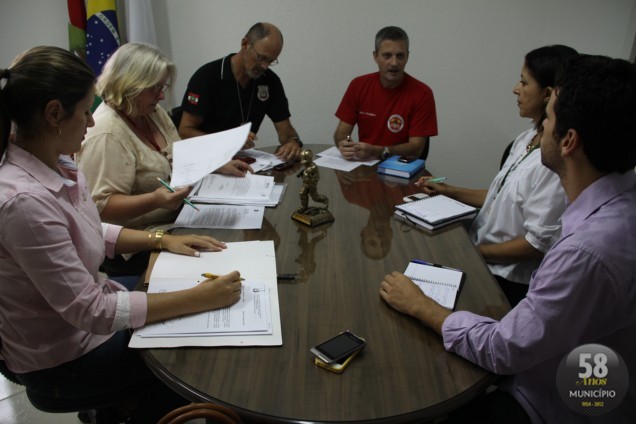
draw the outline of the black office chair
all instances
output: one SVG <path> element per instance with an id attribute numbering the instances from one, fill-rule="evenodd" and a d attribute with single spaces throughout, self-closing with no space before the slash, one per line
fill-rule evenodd
<path id="1" fill-rule="evenodd" d="M 503 153 L 500 163 L 500 168 L 501 170 L 503 166 L 508 157 L 512 146 L 514 142 L 514 140 L 508 144 Z"/>
<path id="2" fill-rule="evenodd" d="M 6 365 L 5 361 L 1 360 L 0 361 L 0 373 L 7 379 L 13 383 L 18 385 L 22 385 L 22 383 L 18 380 L 16 375 L 11 371 L 10 371 Z"/>
<path id="3" fill-rule="evenodd" d="M 179 127 L 183 112 L 181 105 L 177 107 L 173 108 L 170 113 L 171 119 L 178 131 Z"/>
<path id="4" fill-rule="evenodd" d="M 78 418 L 82 423 L 89 424 L 113 424 L 123 422 L 127 417 L 126 413 L 122 412 L 120 407 L 122 403 L 122 395 L 120 394 L 110 399 L 102 397 L 92 399 L 88 399 L 81 402 L 75 401 L 69 401 L 41 394 L 34 391 L 25 385 L 26 390 L 26 394 L 31 404 L 37 409 L 44 412 L 55 413 L 63 413 L 78 412 Z M 23 385 L 23 384 L 12 371 L 8 369 L 5 362 L 0 360 L 0 372 L 6 378 L 14 384 Z"/>
<path id="5" fill-rule="evenodd" d="M 426 160 L 428 156 L 430 147 L 430 141 L 431 143 L 430 137 L 428 141 L 425 146 L 425 147 L 420 155 L 420 159 L 422 159 Z"/>

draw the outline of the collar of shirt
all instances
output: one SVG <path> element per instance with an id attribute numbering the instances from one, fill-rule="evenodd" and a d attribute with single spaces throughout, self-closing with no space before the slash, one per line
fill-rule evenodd
<path id="1" fill-rule="evenodd" d="M 227 81 L 230 82 L 234 82 L 235 80 L 234 76 L 232 72 L 231 63 L 231 59 L 235 54 L 236 53 L 232 53 L 223 58 L 221 65 L 221 80 Z"/>
<path id="2" fill-rule="evenodd" d="M 70 158 L 61 155 L 58 161 L 62 168 L 62 172 L 68 171 L 68 176 L 62 176 L 48 167 L 37 158 L 13 143 L 9 143 L 7 151 L 7 162 L 8 162 L 22 169 L 29 174 L 47 189 L 53 192 L 59 192 L 63 185 L 67 186 L 77 184 L 74 180 L 68 178 L 75 178 L 77 174 L 77 168 Z"/>
<path id="3" fill-rule="evenodd" d="M 622 193 L 628 190 L 636 190 L 636 175 L 632 169 L 623 174 L 612 173 L 605 176 L 594 182 L 583 191 L 574 202 L 569 205 L 562 217 L 562 230 L 561 239 L 575 232 L 580 225 L 590 216 L 603 205 Z"/>
<path id="4" fill-rule="evenodd" d="M 221 72 L 220 79 L 227 82 L 235 82 L 236 80 L 233 74 L 231 66 L 231 59 L 236 53 L 231 53 L 222 59 L 221 68 Z M 269 68 L 257 79 L 262 81 L 265 77 L 275 73 Z M 248 87 L 257 80 L 250 79 L 250 84 L 249 82 Z"/>

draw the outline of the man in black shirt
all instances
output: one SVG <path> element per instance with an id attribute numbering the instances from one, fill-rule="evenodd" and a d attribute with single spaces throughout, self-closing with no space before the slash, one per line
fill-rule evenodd
<path id="1" fill-rule="evenodd" d="M 287 99 L 280 78 L 269 68 L 277 63 L 277 59 L 283 48 L 283 38 L 279 28 L 268 23 L 256 23 L 241 40 L 241 48 L 239 52 L 206 64 L 197 70 L 190 80 L 182 102 L 183 113 L 178 130 L 183 139 L 234 128 L 248 122 L 252 124 L 251 131 L 244 148 L 253 147 L 256 135 L 265 115 L 269 116 L 275 126 L 281 146 L 276 154 L 284 160 L 296 160 L 299 156 L 303 145 L 296 131 L 291 124 Z"/>

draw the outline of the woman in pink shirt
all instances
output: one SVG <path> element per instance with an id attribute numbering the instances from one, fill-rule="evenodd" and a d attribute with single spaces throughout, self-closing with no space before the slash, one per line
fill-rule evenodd
<path id="1" fill-rule="evenodd" d="M 226 245 L 209 236 L 175 236 L 127 229 L 114 225 L 102 225 L 85 180 L 69 156 L 78 151 L 88 128 L 94 125 L 91 113 L 94 96 L 94 74 L 83 61 L 67 51 L 54 47 L 36 47 L 22 54 L 9 69 L 0 69 L 0 271 L 0 359 L 32 393 L 54 399 L 58 402 L 83 404 L 88 399 L 112 399 L 133 404 L 131 422 L 154 422 L 168 411 L 187 402 L 158 381 L 147 368 L 135 350 L 128 349 L 129 329 L 177 316 L 229 306 L 240 299 L 241 285 L 237 271 L 180 292 L 156 294 L 129 291 L 119 283 L 103 278 L 97 270 L 106 255 L 164 249 L 177 253 L 198 257 L 200 250 L 222 250 Z M 12 122 L 16 133 L 9 137 Z"/>

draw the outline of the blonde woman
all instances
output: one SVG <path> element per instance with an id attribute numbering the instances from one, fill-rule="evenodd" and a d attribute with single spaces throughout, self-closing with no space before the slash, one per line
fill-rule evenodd
<path id="1" fill-rule="evenodd" d="M 153 46 L 141 43 L 129 43 L 121 46 L 106 63 L 97 83 L 97 93 L 104 100 L 94 113 L 95 127 L 89 128 L 77 158 L 78 165 L 86 177 L 102 221 L 137 229 L 146 229 L 173 222 L 192 188 L 180 187 L 171 192 L 157 179 L 170 182 L 173 143 L 179 140 L 179 135 L 170 117 L 160 104 L 176 73 L 175 65 Z M 118 257 L 103 264 L 103 270 L 112 275 L 141 274 L 147 265 L 147 255 L 137 255 L 133 257 Z M 230 161 L 220 172 L 242 176 L 251 168 L 242 161 Z"/>

